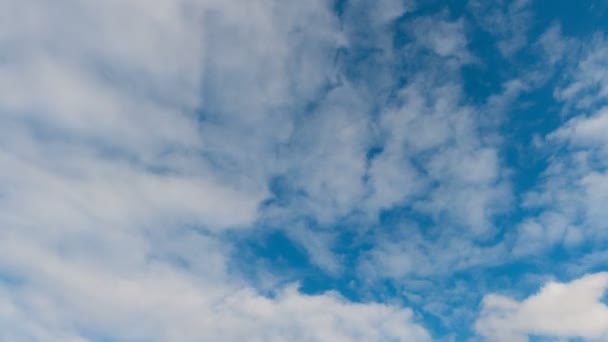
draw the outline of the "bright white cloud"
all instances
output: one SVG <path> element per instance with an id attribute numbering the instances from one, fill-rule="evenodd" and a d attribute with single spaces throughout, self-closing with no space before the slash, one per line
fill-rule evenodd
<path id="1" fill-rule="evenodd" d="M 497 294 L 486 295 L 482 303 L 481 314 L 475 325 L 477 333 L 491 341 L 528 341 L 529 335 L 563 338 L 582 338 L 589 341 L 605 341 L 608 337 L 608 307 L 602 300 L 604 294 L 608 287 L 608 273 L 598 273 L 588 275 L 568 283 L 549 282 L 537 293 L 523 300 L 519 301 Z"/>

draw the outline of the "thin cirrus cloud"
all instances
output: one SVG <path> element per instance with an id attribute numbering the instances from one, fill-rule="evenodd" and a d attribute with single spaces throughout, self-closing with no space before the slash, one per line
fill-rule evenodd
<path id="1" fill-rule="evenodd" d="M 603 260 L 606 184 L 606 112 L 605 41 L 600 24 L 582 33 L 573 28 L 565 13 L 541 15 L 534 1 L 498 2 L 492 9 L 474 0 L 446 6 L 425 1 L 219 1 L 211 0 L 82 2 L 76 1 L 0 0 L 0 265 L 0 339 L 12 341 L 64 340 L 69 341 L 223 341 L 329 341 L 526 340 L 530 337 L 601 339 L 606 337 L 605 306 L 602 301 L 606 278 L 597 260 Z M 272 236 L 285 236 L 285 245 L 272 244 Z M 566 281 L 542 283 L 555 277 Z M 606 10 L 597 4 L 594 14 Z"/>

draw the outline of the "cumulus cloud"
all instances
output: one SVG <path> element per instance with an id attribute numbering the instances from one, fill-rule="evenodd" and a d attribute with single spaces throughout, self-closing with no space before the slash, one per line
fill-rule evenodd
<path id="1" fill-rule="evenodd" d="M 475 325 L 476 331 L 482 336 L 492 341 L 528 341 L 530 335 L 558 338 L 582 338 L 589 341 L 602 341 L 608 338 L 608 306 L 602 301 L 602 297 L 608 287 L 608 273 L 598 273 L 588 275 L 567 283 L 549 282 L 540 289 L 538 293 L 520 301 L 504 296 L 496 294 L 485 295 L 482 303 L 480 316 Z"/>

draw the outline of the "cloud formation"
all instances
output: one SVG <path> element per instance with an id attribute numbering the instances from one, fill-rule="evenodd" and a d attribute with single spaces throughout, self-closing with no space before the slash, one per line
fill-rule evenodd
<path id="1" fill-rule="evenodd" d="M 608 273 L 597 273 L 588 275 L 568 283 L 550 282 L 545 285 L 535 294 L 521 301 L 497 294 L 486 295 L 483 299 L 480 316 L 475 325 L 477 331 L 484 337 L 492 341 L 528 341 L 529 335 L 563 338 L 582 338 L 588 341 L 601 341 L 608 338 L 608 306 L 601 300 L 608 286 Z"/>
<path id="2" fill-rule="evenodd" d="M 87 4 L 75 1 L 56 2 L 2 1 L 0 84 L 0 165 L 2 169 L 0 204 L 1 246 L 2 340 L 93 340 L 104 339 L 173 341 L 224 340 L 374 340 L 429 340 L 429 333 L 414 322 L 411 310 L 390 305 L 350 302 L 333 293 L 305 296 L 296 287 L 274 288 L 274 296 L 264 296 L 228 268 L 232 245 L 224 242 L 223 231 L 252 227 L 258 217 L 259 206 L 268 195 L 266 182 L 272 175 L 293 167 L 275 150 L 292 139 L 295 122 L 294 105 L 314 99 L 331 77 L 332 49 L 342 44 L 335 20 L 324 2 L 283 5 L 279 2 L 163 1 L 152 4 L 142 1 L 110 1 Z M 344 152 L 318 157 L 333 161 L 336 154 L 346 158 L 325 166 L 339 173 L 352 169 L 348 158 L 355 125 L 341 136 L 331 133 L 342 125 L 340 111 L 329 117 L 318 116 L 317 127 L 327 126 L 327 145 L 345 146 Z M 342 182 L 326 183 L 313 168 L 309 192 L 330 190 L 337 195 L 334 210 L 350 204 Z M 352 96 L 347 87 L 329 96 L 328 112 L 349 102 Z M 309 140 L 304 126 L 300 139 Z"/>
<path id="3" fill-rule="evenodd" d="M 607 42 L 600 27 L 578 38 L 567 20 L 539 17 L 535 2 L 470 1 L 449 5 L 401 0 L 299 1 L 259 0 L 108 0 L 103 2 L 20 0 L 0 0 L 0 203 L 0 339 L 17 341 L 56 340 L 90 341 L 107 340 L 196 341 L 202 340 L 407 341 L 478 338 L 524 340 L 533 335 L 606 339 L 602 294 L 606 286 L 606 273 L 598 273 L 605 256 L 608 180 Z M 578 279 L 568 283 L 549 283 L 533 296 L 517 280 L 537 286 L 548 278 Z M 523 300 L 498 295 L 506 289 Z M 285 237 L 284 243 L 272 243 L 272 236 Z"/>

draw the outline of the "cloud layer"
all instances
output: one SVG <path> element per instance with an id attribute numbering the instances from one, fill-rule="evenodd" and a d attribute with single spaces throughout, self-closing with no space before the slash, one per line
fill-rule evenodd
<path id="1" fill-rule="evenodd" d="M 606 64 L 608 48 L 602 26 L 577 34 L 558 13 L 543 17 L 533 1 L 464 2 L 450 6 L 402 0 L 365 1 L 185 0 L 83 2 L 79 1 L 0 0 L 0 213 L 0 340 L 131 341 L 286 341 L 407 341 L 483 339 L 513 341 L 538 336 L 605 340 L 608 313 L 601 299 L 607 283 L 603 270 L 608 184 L 608 121 Z M 272 243 L 272 236 L 285 237 L 284 244 Z"/>

